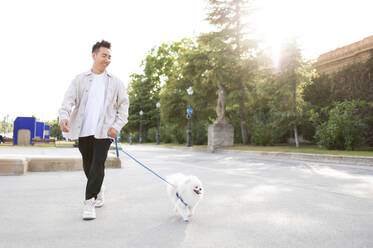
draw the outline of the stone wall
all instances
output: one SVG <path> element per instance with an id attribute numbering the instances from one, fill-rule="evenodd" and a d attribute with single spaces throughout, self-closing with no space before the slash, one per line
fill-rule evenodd
<path id="1" fill-rule="evenodd" d="M 318 57 L 317 62 L 313 65 L 320 74 L 324 73 L 329 74 L 335 73 L 340 70 L 346 66 L 357 63 L 364 62 L 369 59 L 373 50 L 373 35 L 364 39 L 346 46 L 339 48 L 329 52 L 323 54 Z"/>

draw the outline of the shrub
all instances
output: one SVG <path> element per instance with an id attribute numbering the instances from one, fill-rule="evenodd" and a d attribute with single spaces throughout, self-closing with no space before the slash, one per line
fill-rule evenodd
<path id="1" fill-rule="evenodd" d="M 332 108 L 326 107 L 321 110 L 321 114 L 325 114 L 329 118 L 325 122 L 320 121 L 320 114 L 316 112 L 311 112 L 311 120 L 316 126 L 315 138 L 318 144 L 328 149 L 352 150 L 358 146 L 362 145 L 364 142 L 364 137 L 366 129 L 365 118 L 359 115 L 359 109 L 365 105 L 364 101 L 352 100 L 354 101 L 335 102 Z"/>
<path id="2" fill-rule="evenodd" d="M 274 118 L 264 118 L 263 116 L 259 115 L 255 115 L 251 121 L 251 124 L 249 130 L 250 130 L 251 142 L 252 143 L 256 145 L 273 145 L 279 142 L 284 135 L 286 134 L 287 130 L 287 129 L 281 127 L 280 123 Z"/>
<path id="3" fill-rule="evenodd" d="M 192 122 L 191 129 L 192 127 L 192 132 L 191 143 L 194 145 L 202 145 L 207 144 L 208 127 L 209 123 L 207 121 L 205 122 L 199 121 L 201 122 Z"/>

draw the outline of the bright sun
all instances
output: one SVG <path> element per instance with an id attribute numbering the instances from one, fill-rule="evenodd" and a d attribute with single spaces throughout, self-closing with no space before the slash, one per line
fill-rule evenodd
<path id="1" fill-rule="evenodd" d="M 254 3 L 254 13 L 251 19 L 251 22 L 264 48 L 270 50 L 267 52 L 272 58 L 274 66 L 277 66 L 281 55 L 280 53 L 282 44 L 285 42 L 298 37 L 300 29 L 302 31 L 302 22 L 301 11 L 302 7 L 296 3 L 301 1 L 284 0 L 280 1 L 272 0 L 256 0 Z"/>

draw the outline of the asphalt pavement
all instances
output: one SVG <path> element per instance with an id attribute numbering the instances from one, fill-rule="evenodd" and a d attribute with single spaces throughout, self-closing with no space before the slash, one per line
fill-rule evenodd
<path id="1" fill-rule="evenodd" d="M 339 247 L 350 247 L 369 248 L 373 247 L 373 166 L 364 166 L 300 161 L 253 156 L 243 153 L 228 154 L 223 152 L 209 153 L 195 150 L 171 148 L 143 145 L 123 145 L 124 149 L 137 159 L 163 176 L 174 173 L 192 174 L 200 178 L 205 188 L 205 196 L 196 210 L 196 215 L 186 224 L 179 216 L 175 215 L 167 198 L 165 183 L 121 152 L 122 169 L 106 169 L 105 184 L 107 188 L 105 206 L 97 211 L 97 220 L 83 222 L 81 218 L 84 194 L 85 178 L 82 171 L 29 173 L 25 176 L 0 176 L 0 248 L 87 247 L 91 248 L 130 247 L 181 247 L 212 247 L 216 248 L 225 247 L 269 247 L 273 248 L 290 247 Z M 62 154 L 70 155 L 67 149 L 56 148 Z"/>

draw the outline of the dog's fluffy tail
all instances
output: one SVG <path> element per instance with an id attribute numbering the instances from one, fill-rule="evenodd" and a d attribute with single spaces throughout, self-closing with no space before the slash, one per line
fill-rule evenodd
<path id="1" fill-rule="evenodd" d="M 173 188 L 172 186 L 167 184 L 167 190 L 168 196 L 169 196 L 171 200 L 175 200 L 176 191 L 178 191 L 179 184 L 185 179 L 185 175 L 184 175 L 180 173 L 175 173 L 177 174 L 168 175 L 166 178 L 166 180 L 171 184 L 175 186 Z"/>

